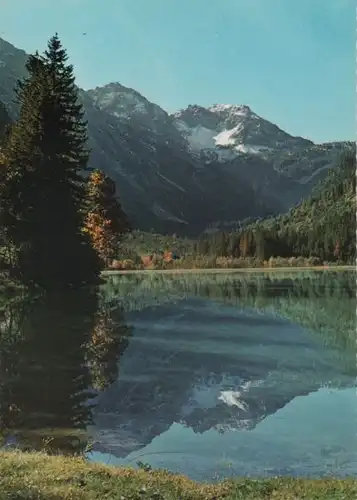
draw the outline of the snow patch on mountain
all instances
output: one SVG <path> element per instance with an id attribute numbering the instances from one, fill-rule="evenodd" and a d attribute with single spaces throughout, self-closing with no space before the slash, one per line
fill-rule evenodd
<path id="1" fill-rule="evenodd" d="M 239 125 L 238 125 L 232 129 L 228 130 L 226 129 L 219 133 L 214 137 L 215 141 L 215 145 L 230 146 L 235 146 L 235 142 L 234 135 L 237 131 L 238 133 L 242 126 L 240 123 Z"/>
<path id="2" fill-rule="evenodd" d="M 241 144 L 235 147 L 235 149 L 240 152 L 246 154 L 259 155 L 266 152 L 270 152 L 274 150 L 273 149 L 265 146 L 253 146 Z"/>
<path id="3" fill-rule="evenodd" d="M 225 161 L 233 159 L 240 154 L 246 154 L 259 155 L 265 152 L 271 151 L 271 148 L 259 145 L 254 145 L 254 146 L 238 143 L 235 137 L 235 134 L 239 133 L 242 128 L 241 123 L 231 129 L 225 129 L 217 133 L 217 130 L 213 130 L 200 125 L 192 128 L 188 127 L 183 121 L 177 121 L 176 126 L 180 132 L 184 135 L 192 152 L 198 152 L 208 150 L 212 150 L 217 154 L 218 160 Z"/>
<path id="4" fill-rule="evenodd" d="M 236 116 L 245 117 L 250 114 L 252 114 L 252 111 L 249 106 L 244 105 L 222 104 L 216 104 L 209 106 L 207 109 L 212 112 L 220 114 L 223 113 L 227 114 L 227 113 L 232 116 Z"/>
<path id="5" fill-rule="evenodd" d="M 241 392 L 239 391 L 235 391 L 229 390 L 231 391 L 223 391 L 219 397 L 218 399 L 222 401 L 226 404 L 231 407 L 236 407 L 241 410 L 245 412 L 247 411 L 247 404 L 243 401 L 241 399 Z"/>

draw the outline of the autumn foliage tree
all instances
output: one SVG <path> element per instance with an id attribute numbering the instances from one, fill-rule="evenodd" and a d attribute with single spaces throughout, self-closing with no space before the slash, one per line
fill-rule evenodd
<path id="1" fill-rule="evenodd" d="M 116 196 L 116 191 L 115 182 L 108 176 L 99 170 L 93 170 L 89 176 L 87 184 L 87 195 L 88 207 L 85 219 L 84 230 L 90 237 L 94 248 L 98 254 L 104 265 L 108 265 L 117 254 L 121 236 L 130 230 L 130 226 L 127 218 Z"/>

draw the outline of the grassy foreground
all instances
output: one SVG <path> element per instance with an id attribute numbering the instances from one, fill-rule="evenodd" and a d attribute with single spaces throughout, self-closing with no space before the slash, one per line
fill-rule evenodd
<path id="1" fill-rule="evenodd" d="M 61 499 L 86 500 L 108 499 L 113 500 L 218 500 L 222 499 L 231 500 L 271 500 L 348 500 L 357 499 L 357 479 L 342 480 L 328 479 L 321 480 L 283 479 L 247 480 L 227 481 L 216 484 L 198 484 L 184 477 L 161 471 L 149 471 L 110 467 L 102 465 L 91 464 L 80 458 L 65 458 L 61 456 L 49 456 L 41 453 L 5 452 L 0 454 L 0 500 L 57 500 Z"/>

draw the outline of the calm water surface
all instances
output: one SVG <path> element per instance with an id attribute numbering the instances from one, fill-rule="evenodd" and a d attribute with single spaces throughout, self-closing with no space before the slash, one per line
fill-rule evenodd
<path id="1" fill-rule="evenodd" d="M 96 295 L 94 291 L 63 297 L 59 296 L 38 300 L 26 297 L 4 303 L 0 319 L 0 429 L 4 446 L 18 446 L 71 454 L 85 451 L 89 459 L 112 464 L 136 466 L 138 462 L 187 474 L 194 479 L 209 480 L 238 475 L 348 476 L 357 474 L 356 400 L 355 273 L 338 272 L 294 273 L 290 275 L 278 272 L 273 275 L 133 275 L 110 277 Z"/>

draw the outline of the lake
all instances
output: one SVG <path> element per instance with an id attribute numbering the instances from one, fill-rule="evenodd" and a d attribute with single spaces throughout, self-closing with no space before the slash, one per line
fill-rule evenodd
<path id="1" fill-rule="evenodd" d="M 88 459 L 115 465 L 144 465 L 183 473 L 197 480 L 216 480 L 238 475 L 261 476 L 355 476 L 357 472 L 356 401 L 356 272 L 311 271 L 290 273 L 275 271 L 269 274 L 182 274 L 176 275 L 144 274 L 109 276 L 99 290 L 43 298 L 19 297 L 2 303 L 0 314 L 0 423 L 2 445 L 70 454 L 85 453 Z"/>

